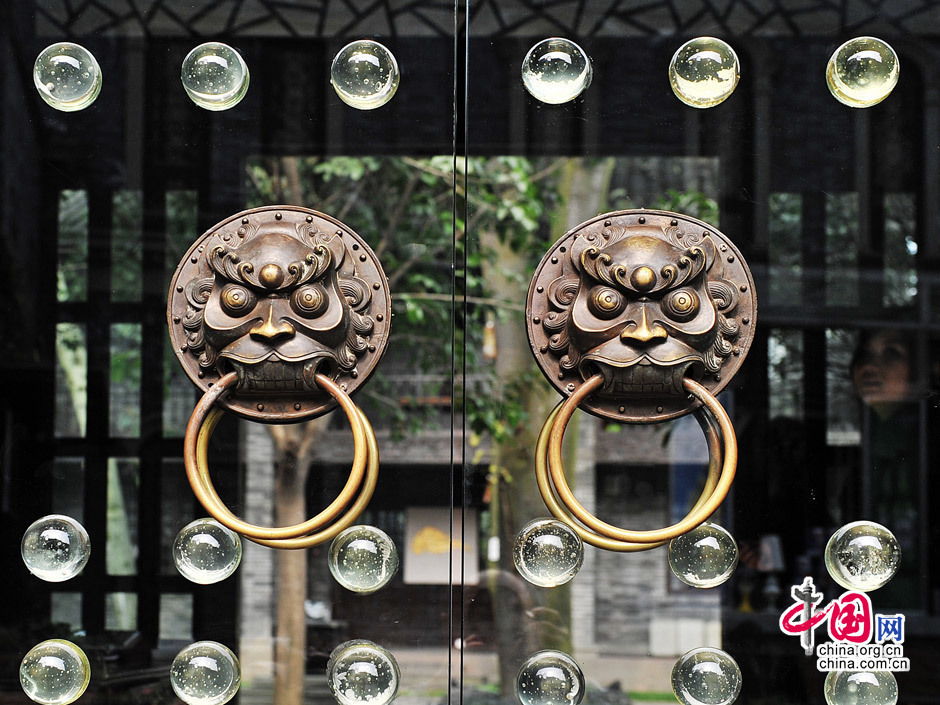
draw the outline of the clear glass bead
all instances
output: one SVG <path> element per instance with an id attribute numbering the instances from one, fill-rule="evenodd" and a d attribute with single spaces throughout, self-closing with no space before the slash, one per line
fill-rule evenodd
<path id="1" fill-rule="evenodd" d="M 241 673 L 239 661 L 233 652 L 222 644 L 212 641 L 201 641 L 189 645 L 179 652 L 172 662 L 170 670 L 170 682 L 175 693 L 186 705 L 221 705 L 231 700 L 239 689 Z"/>
<path id="2" fill-rule="evenodd" d="M 327 665 L 327 673 L 328 683 L 335 700 L 342 705 L 386 705 L 394 699 L 398 691 L 400 678 L 399 667 L 393 655 L 385 648 L 373 642 L 365 640 L 353 640 L 342 643 L 333 650 Z"/>
<path id="3" fill-rule="evenodd" d="M 719 525 L 709 522 L 705 522 L 694 529 L 670 541 L 668 545 L 668 559 L 671 570 L 679 580 L 693 587 L 702 588 L 710 588 L 720 585 L 730 578 L 738 562 L 738 552 L 736 543 L 730 533 Z"/>
<path id="4" fill-rule="evenodd" d="M 358 525 L 346 529 L 337 536 L 331 544 L 328 560 L 329 569 L 334 577 L 343 587 L 361 594 L 368 594 L 376 591 L 388 583 L 396 573 L 399 565 L 398 553 L 394 543 L 386 533 L 372 526 Z"/>
<path id="5" fill-rule="evenodd" d="M 677 660 L 672 671 L 672 686 L 675 695 L 683 705 L 729 705 L 736 700 L 740 692 L 742 681 L 742 674 L 736 661 L 727 653 L 719 649 L 710 647 L 701 647 L 688 652 Z"/>
<path id="6" fill-rule="evenodd" d="M 669 65 L 668 73 L 670 84 L 676 96 L 685 104 L 697 108 L 707 108 L 715 106 L 727 99 L 733 92 L 738 84 L 740 69 L 738 57 L 730 45 L 722 40 L 712 37 L 698 37 L 683 44 L 674 54 Z"/>
<path id="7" fill-rule="evenodd" d="M 847 589 L 867 592 L 882 587 L 894 576 L 900 564 L 901 558 L 901 550 L 898 542 L 894 536 L 886 527 L 871 521 L 857 521 L 844 526 L 834 533 L 827 544 L 825 551 L 825 564 L 830 575 L 838 584 Z"/>
<path id="8" fill-rule="evenodd" d="M 832 671 L 827 674 L 824 686 L 825 699 L 828 705 L 897 705 L 899 693 L 897 682 L 893 672 L 866 672 Z"/>
<path id="9" fill-rule="evenodd" d="M 44 705 L 66 705 L 75 701 L 85 692 L 90 680 L 91 668 L 88 660 L 82 649 L 67 640 L 53 639 L 42 642 L 31 649 L 22 660 L 19 672 L 22 689 L 29 698 Z"/>
<path id="10" fill-rule="evenodd" d="M 376 41 L 368 40 L 358 40 L 348 44 L 339 51 L 334 58 L 331 68 L 331 82 L 337 94 L 344 103 L 356 109 L 369 110 L 383 106 L 391 100 L 398 88 L 400 80 L 400 73 L 396 59 L 389 49 Z"/>
<path id="11" fill-rule="evenodd" d="M 175 565 L 182 576 L 195 583 L 202 584 L 210 584 L 218 582 L 230 576 L 239 566 L 242 556 L 242 544 L 239 536 L 215 520 L 204 518 L 192 522 L 183 528 L 176 537 L 172 548 Z"/>
<path id="12" fill-rule="evenodd" d="M 72 578 L 79 574 L 87 563 L 91 552 L 91 546 L 88 534 L 82 525 L 73 518 L 63 515 L 48 515 L 32 523 L 25 532 L 21 544 L 21 556 L 28 570 L 40 579 L 50 582 L 61 582 Z"/>
<path id="13" fill-rule="evenodd" d="M 35 87 L 45 102 L 52 107 L 63 112 L 71 112 L 81 110 L 91 105 L 98 96 L 102 83 L 100 66 L 92 53 L 80 45 L 69 42 L 58 42 L 47 47 L 39 54 L 34 64 L 33 75 Z"/>
<path id="14" fill-rule="evenodd" d="M 584 552 L 582 540 L 567 524 L 555 519 L 540 518 L 527 523 L 516 537 L 513 550 L 513 561 L 519 573 L 529 582 L 540 587 L 555 587 L 568 582 L 577 574 L 583 563 Z"/>
<path id="15" fill-rule="evenodd" d="M 553 37 L 542 40 L 530 48 L 522 64 L 522 80 L 525 87 L 530 94 L 541 102 L 549 104 L 561 104 L 575 99 L 590 86 L 593 75 L 592 62 L 583 49 L 573 41 L 563 38 Z"/>
<path id="16" fill-rule="evenodd" d="M 187 94 L 196 105 L 210 111 L 220 111 L 232 108 L 244 98 L 248 90 L 250 78 L 248 66 L 237 51 L 224 43 L 216 42 L 206 42 L 192 49 L 183 60 L 181 70 L 181 80 Z"/>
<path id="17" fill-rule="evenodd" d="M 898 82 L 899 74 L 899 63 L 897 55 L 891 46 L 882 40 L 872 37 L 859 37 L 848 41 L 839 47 L 830 57 L 826 72 L 826 81 L 832 95 L 840 102 L 850 107 L 863 108 L 873 106 L 888 97 Z"/>
<path id="18" fill-rule="evenodd" d="M 517 675 L 516 694 L 523 705 L 578 705 L 584 696 L 585 684 L 583 673 L 580 667 L 571 656 L 560 651 L 552 650 L 542 650 L 528 657 L 521 667 Z"/>

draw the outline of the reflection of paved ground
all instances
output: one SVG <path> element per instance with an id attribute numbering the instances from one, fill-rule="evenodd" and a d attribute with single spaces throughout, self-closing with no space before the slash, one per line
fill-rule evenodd
<path id="1" fill-rule="evenodd" d="M 401 673 L 400 697 L 395 701 L 400 705 L 438 705 L 446 700 L 446 691 L 449 675 L 452 682 L 458 683 L 460 675 L 460 653 L 455 651 L 449 674 L 447 653 L 440 649 L 413 649 L 393 648 Z M 589 689 L 605 689 L 618 682 L 623 692 L 667 693 L 671 691 L 670 676 L 674 658 L 661 658 L 590 656 L 580 657 L 576 656 L 588 682 Z M 463 656 L 463 683 L 465 688 L 497 687 L 498 664 L 495 654 L 466 652 Z M 273 684 L 270 678 L 256 678 L 244 683 L 241 692 L 241 705 L 271 705 Z M 304 690 L 304 705 L 331 705 L 333 701 L 328 690 L 324 674 L 315 673 L 307 675 Z"/>
<path id="2" fill-rule="evenodd" d="M 676 658 L 587 656 L 573 654 L 582 668 L 590 688 L 606 689 L 618 681 L 623 692 L 671 692 L 671 671 Z M 415 690 L 421 692 L 440 690 L 447 677 L 447 665 L 446 654 L 433 650 L 396 649 L 395 654 L 402 671 L 402 691 Z M 463 656 L 463 680 L 466 687 L 497 684 L 498 665 L 496 655 L 492 653 L 476 653 L 467 651 Z M 459 677 L 459 653 L 454 652 L 454 679 Z"/>

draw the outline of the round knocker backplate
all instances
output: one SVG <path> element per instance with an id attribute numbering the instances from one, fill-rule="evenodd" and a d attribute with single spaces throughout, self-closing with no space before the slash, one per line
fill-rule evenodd
<path id="1" fill-rule="evenodd" d="M 531 282 L 526 307 L 528 337 L 537 362 L 549 381 L 566 397 L 596 374 L 604 374 L 604 385 L 582 403 L 581 408 L 609 420 L 638 423 L 656 422 L 684 415 L 700 405 L 682 389 L 685 376 L 700 382 L 713 396 L 720 392 L 739 368 L 753 340 L 757 305 L 753 278 L 739 251 L 723 234 L 700 220 L 671 212 L 639 209 L 602 214 L 581 224 L 561 237 L 543 258 Z"/>
<path id="2" fill-rule="evenodd" d="M 297 206 L 271 206 L 240 212 L 212 227 L 193 244 L 180 263 L 171 281 L 167 310 L 170 337 L 180 364 L 203 393 L 228 372 L 238 373 L 238 385 L 218 404 L 246 418 L 273 423 L 291 422 L 319 416 L 337 406 L 334 398 L 318 387 L 314 378 L 319 372 L 334 380 L 346 393 L 352 393 L 366 381 L 386 350 L 391 313 L 387 280 L 372 250 L 354 231 L 328 215 Z"/>

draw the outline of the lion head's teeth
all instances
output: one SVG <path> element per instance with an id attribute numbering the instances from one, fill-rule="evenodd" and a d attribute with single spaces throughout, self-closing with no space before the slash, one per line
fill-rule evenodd
<path id="1" fill-rule="evenodd" d="M 636 364 L 628 367 L 617 367 L 606 365 L 600 365 L 605 378 L 605 385 L 599 394 L 613 396 L 641 395 L 652 396 L 671 396 L 684 394 L 683 380 L 689 368 L 689 364 L 667 366 L 644 364 Z"/>
<path id="2" fill-rule="evenodd" d="M 277 360 L 267 360 L 261 363 L 254 364 L 232 363 L 239 375 L 238 389 L 244 393 L 297 392 L 310 392 L 317 390 L 311 386 L 304 374 L 305 362 L 294 363 Z"/>

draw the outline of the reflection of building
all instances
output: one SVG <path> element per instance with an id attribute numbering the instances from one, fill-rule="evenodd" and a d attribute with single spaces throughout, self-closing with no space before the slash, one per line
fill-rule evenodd
<path id="1" fill-rule="evenodd" d="M 334 639 L 345 634 L 380 640 L 392 646 L 415 646 L 436 644 L 448 634 L 447 596 L 449 591 L 446 567 L 443 582 L 438 575 L 424 584 L 405 584 L 403 566 L 387 586 L 373 598 L 364 599 L 339 587 L 329 573 L 326 562 L 327 545 L 308 550 L 308 601 L 324 604 L 336 631 Z M 450 505 L 449 479 L 452 444 L 450 429 L 429 430 L 416 438 L 393 439 L 387 431 L 377 431 L 382 461 L 380 483 L 363 521 L 373 523 L 385 530 L 397 544 L 401 559 L 405 561 L 408 508 L 437 508 L 445 512 Z M 259 675 L 270 675 L 273 650 L 271 635 L 276 586 L 273 573 L 273 551 L 249 544 L 245 546 L 245 559 L 241 572 L 241 647 L 255 656 L 251 662 Z M 270 522 L 273 515 L 273 484 L 272 443 L 264 427 L 248 423 L 243 426 L 243 444 L 251 471 L 246 477 L 246 503 L 260 523 Z M 307 483 L 311 506 L 335 495 L 351 463 L 353 446 L 350 432 L 346 428 L 326 430 L 317 444 L 316 467 Z M 448 540 L 438 527 L 432 538 Z M 385 632 L 390 618 L 396 625 L 391 633 Z M 481 491 L 477 488 L 472 491 L 478 498 Z"/>
<path id="2" fill-rule="evenodd" d="M 665 558 L 665 548 L 633 554 L 617 554 L 595 550 L 591 569 L 594 580 L 575 585 L 575 602 L 594 601 L 593 635 L 581 625 L 573 625 L 585 648 L 607 653 L 615 649 L 629 655 L 678 656 L 696 645 L 720 645 L 720 590 L 693 590 L 672 577 Z M 686 468 L 694 468 L 695 483 L 703 481 L 708 452 L 697 424 L 689 418 L 672 425 L 625 427 L 616 432 L 603 432 L 594 421 L 595 449 L 595 465 L 580 467 L 574 482 L 589 493 L 592 482 L 585 476 L 592 474 L 597 513 L 615 525 L 639 529 L 651 529 L 669 525 L 683 517 L 697 496 L 695 485 L 688 487 Z"/>
<path id="3" fill-rule="evenodd" d="M 584 567 L 572 585 L 572 638 L 579 655 L 675 656 L 699 643 L 720 644 L 720 591 L 696 591 L 671 578 L 663 549 L 635 554 L 615 554 L 587 548 Z M 653 528 L 672 523 L 675 513 L 671 503 L 678 466 L 692 466 L 702 476 L 704 442 L 695 422 L 678 424 L 668 439 L 664 427 L 634 427 L 613 434 L 599 429 L 594 421 L 582 424 L 582 443 L 595 449 L 596 461 L 580 463 L 575 482 L 581 495 L 590 496 L 592 484 L 598 493 L 597 512 L 617 523 L 634 528 Z M 446 619 L 437 600 L 426 597 L 447 587 L 404 583 L 402 571 L 381 594 L 381 600 L 363 600 L 337 586 L 326 570 L 324 550 L 310 551 L 308 599 L 328 604 L 332 616 L 355 634 L 369 629 L 373 611 L 409 614 L 385 641 L 403 646 L 426 639 L 427 630 L 446 630 Z M 407 551 L 404 521 L 409 507 L 436 502 L 433 497 L 410 492 L 424 474 L 447 472 L 439 459 L 448 452 L 449 433 L 429 432 L 398 443 L 380 433 L 384 481 L 406 485 L 400 492 L 377 493 L 368 516 L 390 532 L 403 554 Z M 270 551 L 248 544 L 241 578 L 242 649 L 255 655 L 249 662 L 264 673 L 271 660 L 270 632 L 274 589 Z M 267 432 L 260 426 L 246 425 L 244 442 L 249 466 L 246 503 L 259 521 L 270 520 L 272 476 Z M 352 445 L 346 430 L 330 430 L 320 444 L 327 474 L 351 461 Z M 485 632 L 484 650 L 494 651 L 489 616 L 473 624 Z M 623 458 L 630 457 L 630 467 L 623 467 Z"/>

